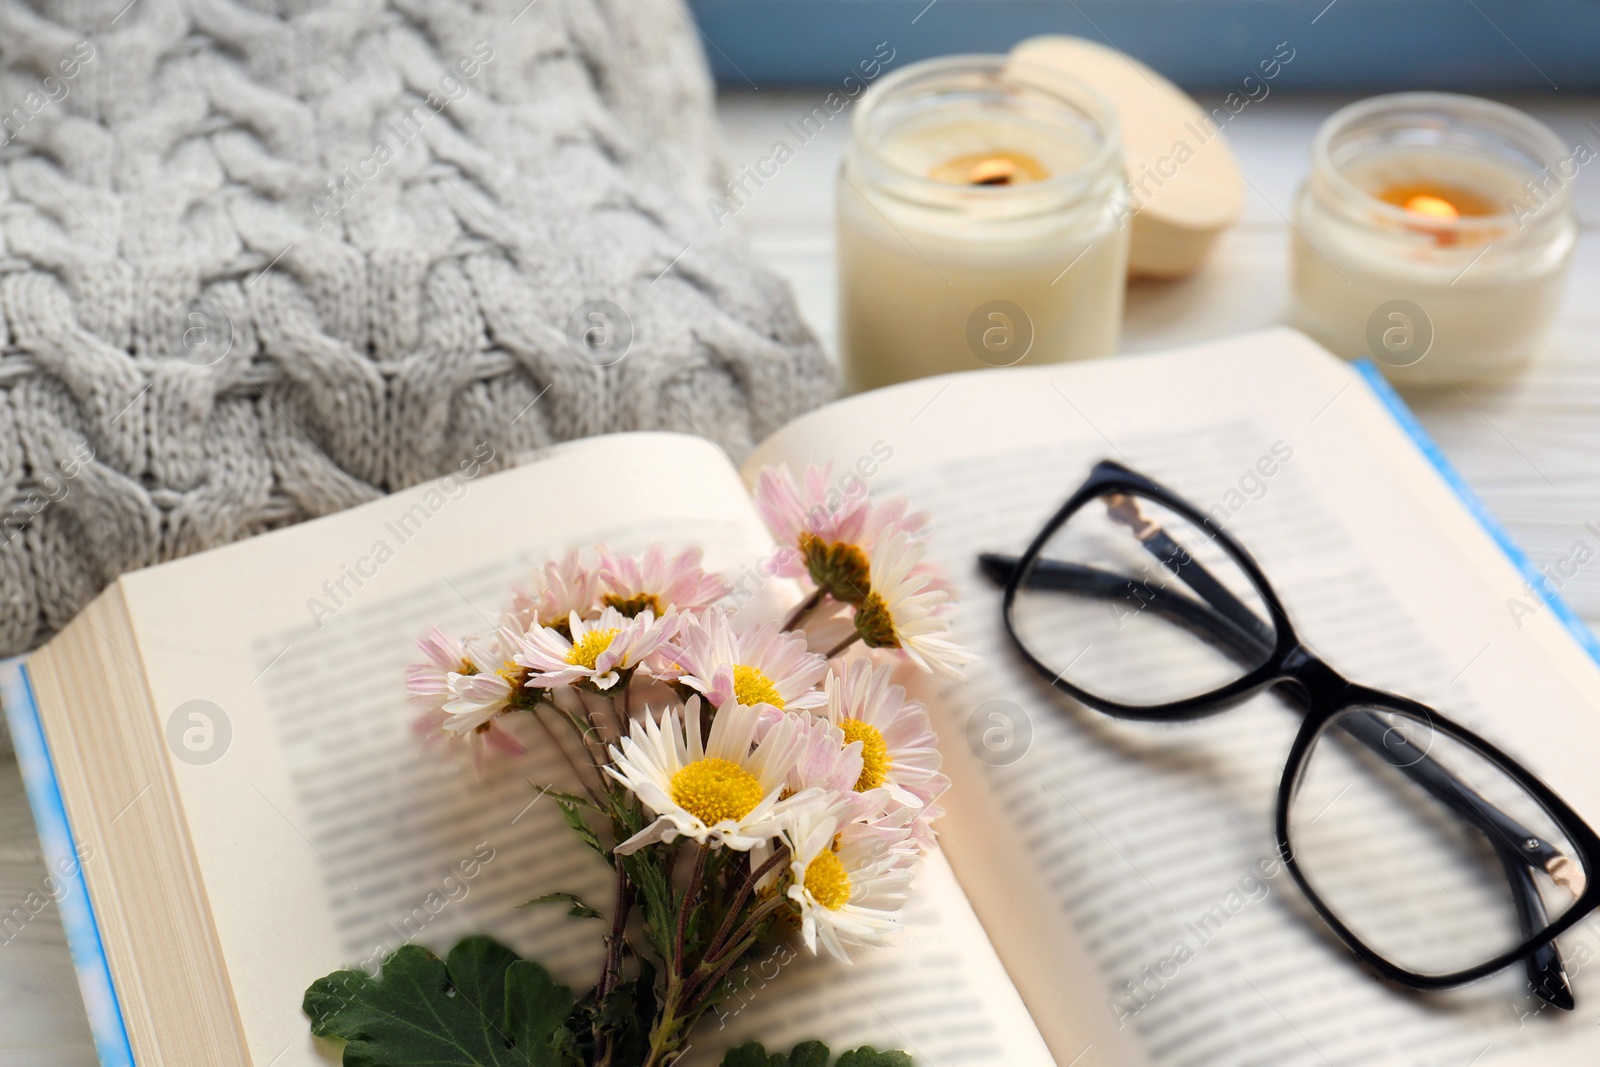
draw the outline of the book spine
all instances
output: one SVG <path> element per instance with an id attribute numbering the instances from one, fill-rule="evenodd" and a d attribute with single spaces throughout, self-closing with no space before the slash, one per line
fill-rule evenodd
<path id="1" fill-rule="evenodd" d="M 1563 625 L 1582 648 L 1600 665 L 1600 640 L 1533 564 L 1447 458 L 1372 359 L 1362 359 L 1353 364 L 1372 391 L 1441 477 L 1450 487 L 1520 573 L 1528 587 Z"/>
<path id="2" fill-rule="evenodd" d="M 69 824 L 53 764 L 23 659 L 0 660 L 0 698 L 43 852 L 51 890 L 63 926 L 101 1067 L 136 1067 L 83 871 L 84 863 L 92 863 L 93 850 L 80 848 Z"/>

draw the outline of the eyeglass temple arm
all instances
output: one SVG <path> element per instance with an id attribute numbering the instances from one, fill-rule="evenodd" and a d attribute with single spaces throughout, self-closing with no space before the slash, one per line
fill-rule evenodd
<path id="1" fill-rule="evenodd" d="M 1161 565 L 1170 568 L 1212 608 L 1236 627 L 1255 638 L 1270 653 L 1275 643 L 1275 630 L 1238 599 L 1223 583 L 1219 581 L 1161 526 L 1142 515 L 1135 498 L 1121 494 L 1111 494 L 1104 498 L 1109 517 L 1114 522 L 1127 527 L 1150 555 Z"/>
<path id="2" fill-rule="evenodd" d="M 1583 892 L 1582 882 L 1573 885 L 1573 877 L 1582 878 L 1569 859 L 1489 804 L 1375 715 L 1361 711 L 1340 718 L 1341 726 L 1486 834 L 1505 867 L 1525 937 L 1546 926 L 1545 910 L 1528 866 L 1534 861 L 1577 896 Z M 1141 608 L 1156 612 L 1247 663 L 1258 663 L 1273 650 L 1272 631 L 1191 558 L 1194 574 L 1179 574 L 1198 593 L 1194 579 L 1237 607 L 1231 618 L 1205 603 L 1169 590 L 1142 586 Z M 1078 564 L 1040 558 L 1027 575 L 1032 588 L 1059 590 L 1110 600 L 1127 598 L 1130 582 L 1126 575 Z M 1530 984 L 1540 997 L 1566 1011 L 1575 1006 L 1557 946 L 1552 942 L 1541 947 L 1525 961 Z M 981 568 L 996 584 L 1007 584 L 1020 561 L 1015 557 L 985 552 L 978 557 Z M 1303 697 L 1297 689 L 1279 694 L 1304 710 Z M 1538 842 L 1540 849 L 1524 851 L 1514 843 Z"/>
<path id="3" fill-rule="evenodd" d="M 1548 916 L 1530 870 L 1515 849 L 1503 842 L 1495 841 L 1496 851 L 1512 889 L 1512 894 L 1523 938 L 1530 938 L 1549 926 Z M 1561 1010 L 1574 1011 L 1576 1003 L 1558 946 L 1552 940 L 1538 947 L 1524 962 L 1531 990 L 1542 999 Z"/>

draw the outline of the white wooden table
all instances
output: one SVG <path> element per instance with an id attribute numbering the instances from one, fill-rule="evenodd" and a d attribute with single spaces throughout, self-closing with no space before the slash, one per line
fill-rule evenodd
<path id="1" fill-rule="evenodd" d="M 1583 231 L 1560 323 L 1546 361 L 1515 383 L 1495 389 L 1448 390 L 1408 397 L 1442 447 L 1538 566 L 1556 562 L 1580 540 L 1597 541 L 1583 524 L 1600 521 L 1600 167 L 1598 160 L 1579 173 L 1575 189 Z M 1243 220 L 1223 239 L 1212 262 L 1196 277 L 1176 283 L 1136 283 L 1129 295 L 1123 350 L 1139 353 L 1281 323 L 1287 304 L 1288 211 L 1294 190 L 1306 172 L 1309 146 L 1318 123 L 1346 99 L 1273 95 L 1243 111 L 1227 129 L 1251 187 Z M 731 225 L 742 227 L 766 261 L 794 286 L 803 313 L 832 351 L 834 331 L 832 202 L 834 175 L 848 136 L 849 111 L 837 116 L 740 207 Z M 47 908 L 11 939 L 0 925 L 0 1067 L 75 1067 L 96 1062 L 56 913 Z M 820 107 L 825 91 L 769 92 L 730 93 L 721 102 L 727 160 L 733 170 L 769 154 L 776 140 L 796 141 L 785 125 Z M 44 873 L 15 764 L 0 757 L 0 920 L 43 883 Z M 1580 141 L 1600 151 L 1600 101 L 1561 95 L 1509 100 L 1552 125 L 1570 146 Z M 1591 625 L 1600 624 L 1600 567 L 1584 568 L 1560 590 Z"/>

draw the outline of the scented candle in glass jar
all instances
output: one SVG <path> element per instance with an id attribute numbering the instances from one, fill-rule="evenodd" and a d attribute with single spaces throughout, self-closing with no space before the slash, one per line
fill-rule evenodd
<path id="1" fill-rule="evenodd" d="M 1052 72 L 1037 74 L 1002 56 L 959 56 L 914 64 L 872 87 L 853 116 L 853 146 L 840 169 L 837 193 L 838 269 L 841 355 L 850 384 L 858 390 L 957 370 L 1102 357 L 1113 353 L 1119 336 L 1128 252 L 1128 206 L 1118 126 L 1111 108 L 1092 90 Z"/>
<path id="2" fill-rule="evenodd" d="M 1399 384 L 1436 385 L 1496 379 L 1519 369 L 1538 353 L 1556 317 L 1577 233 L 1569 184 L 1584 160 L 1567 151 L 1552 130 L 1516 109 L 1477 98 L 1443 93 L 1403 93 L 1369 99 L 1339 110 L 1323 124 L 1313 144 L 1312 171 L 1294 203 L 1292 323 L 1342 357 L 1373 356 L 1388 376 Z"/>

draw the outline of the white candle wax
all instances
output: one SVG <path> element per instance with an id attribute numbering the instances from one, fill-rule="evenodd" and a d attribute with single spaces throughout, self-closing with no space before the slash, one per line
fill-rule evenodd
<path id="1" fill-rule="evenodd" d="M 1028 108 L 974 94 L 925 94 L 895 115 L 896 90 L 918 86 L 923 71 L 910 68 L 873 89 L 887 99 L 865 101 L 857 118 L 857 146 L 840 171 L 837 212 L 841 347 L 851 385 L 862 389 L 954 370 L 1097 357 L 1113 353 L 1119 332 L 1128 244 L 1123 181 L 1110 118 L 1077 111 L 1067 119 L 1043 106 Z M 995 78 L 1005 74 L 998 58 L 984 67 Z M 922 65 L 947 71 L 961 59 Z M 1010 177 L 1001 184 L 978 184 L 994 175 Z"/>
<path id="2" fill-rule="evenodd" d="M 1557 312 L 1577 230 L 1559 173 L 1543 177 L 1543 156 L 1560 147 L 1553 134 L 1508 108 L 1445 94 L 1403 94 L 1354 106 L 1328 120 L 1314 153 L 1314 172 L 1297 199 L 1292 254 L 1294 324 L 1346 359 L 1372 355 L 1392 379 L 1403 384 L 1430 385 L 1493 379 L 1517 369 L 1538 353 Z M 1524 135 L 1512 151 L 1499 124 Z"/>

